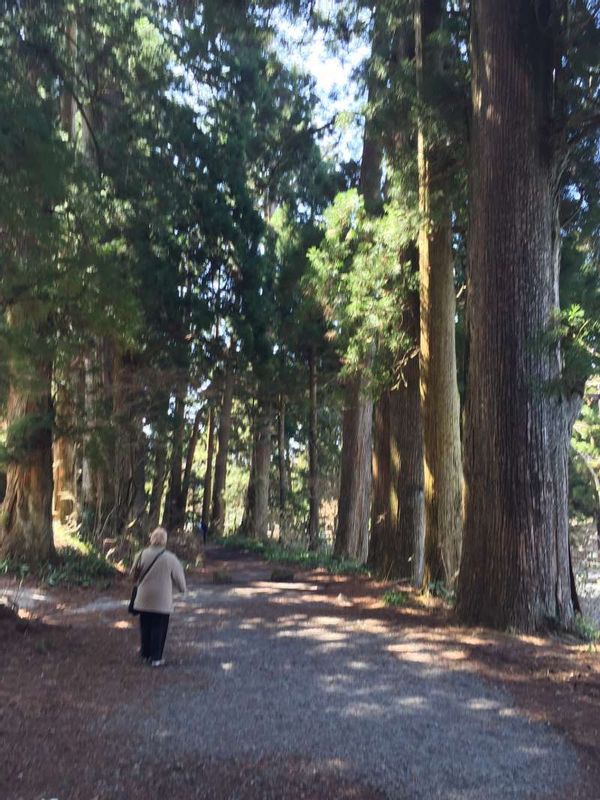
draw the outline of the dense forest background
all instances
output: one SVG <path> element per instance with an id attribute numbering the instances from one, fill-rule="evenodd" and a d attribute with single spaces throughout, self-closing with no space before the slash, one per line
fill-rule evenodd
<path id="1" fill-rule="evenodd" d="M 228 1 L 156 0 L 4 0 L 0 20 L 0 188 L 2 492 L 1 563 L 37 565 L 55 557 L 55 533 L 67 530 L 94 546 L 128 553 L 159 523 L 184 537 L 203 520 L 213 536 L 273 537 L 311 550 L 326 549 L 422 587 L 457 590 L 457 611 L 463 620 L 528 630 L 572 623 L 578 607 L 571 565 L 568 522 L 600 524 L 599 165 L 598 153 L 600 11 L 591 0 L 444 2 L 438 0 Z M 325 99 L 303 60 L 315 43 L 331 58 L 355 63 L 345 96 Z"/>

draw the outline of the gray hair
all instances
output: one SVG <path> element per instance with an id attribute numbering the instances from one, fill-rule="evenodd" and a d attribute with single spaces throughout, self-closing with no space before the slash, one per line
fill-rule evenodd
<path id="1" fill-rule="evenodd" d="M 156 527 L 150 535 L 150 546 L 166 547 L 167 539 L 167 531 L 161 527 Z"/>

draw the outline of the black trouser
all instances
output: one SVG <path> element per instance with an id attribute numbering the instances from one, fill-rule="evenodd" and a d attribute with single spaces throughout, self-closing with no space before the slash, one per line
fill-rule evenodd
<path id="1" fill-rule="evenodd" d="M 141 644 L 141 657 L 147 659 L 154 661 L 161 661 L 166 639 L 170 614 L 140 611 L 140 618 Z"/>

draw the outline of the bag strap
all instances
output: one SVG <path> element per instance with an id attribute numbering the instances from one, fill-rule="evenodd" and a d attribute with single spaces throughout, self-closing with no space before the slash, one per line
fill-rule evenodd
<path id="1" fill-rule="evenodd" d="M 166 548 L 159 552 L 155 557 L 150 565 L 140 576 L 137 582 L 138 587 L 142 583 L 160 556 L 164 554 Z"/>

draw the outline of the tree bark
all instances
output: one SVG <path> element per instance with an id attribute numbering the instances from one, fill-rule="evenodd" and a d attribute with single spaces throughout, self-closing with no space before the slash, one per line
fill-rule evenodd
<path id="1" fill-rule="evenodd" d="M 202 410 L 198 409 L 195 415 L 188 443 L 182 487 L 182 502 L 184 510 L 186 509 L 191 481 L 193 464 L 199 436 L 200 423 L 202 418 Z M 207 459 L 207 475 L 205 478 L 205 487 L 207 476 L 210 481 L 212 477 L 212 451 L 210 454 L 210 460 Z M 209 451 L 210 449 L 210 430 L 214 427 L 212 407 L 209 407 Z M 204 505 L 202 519 L 207 521 L 207 517 L 204 516 Z"/>
<path id="2" fill-rule="evenodd" d="M 472 86 L 473 108 L 470 241 L 468 284 L 469 360 L 465 436 L 465 540 L 458 587 L 457 612 L 465 622 L 533 632 L 551 625 L 572 625 L 573 617 L 568 553 L 567 466 L 570 426 L 569 400 L 561 386 L 562 357 L 559 340 L 550 334 L 558 306 L 557 172 L 549 143 L 553 78 L 550 4 L 535 4 L 521 0 L 508 0 L 504 4 L 481 0 L 472 9 Z"/>
<path id="3" fill-rule="evenodd" d="M 359 377 L 348 381 L 345 398 L 347 405 L 343 413 L 342 434 L 343 440 L 337 527 L 334 548 L 335 556 L 353 558 L 363 563 L 367 561 L 371 486 L 372 428 L 373 402 L 369 394 L 365 392 L 363 380 Z"/>
<path id="4" fill-rule="evenodd" d="M 225 495 L 227 472 L 227 465 L 232 418 L 231 420 L 233 398 L 234 378 L 234 367 L 232 363 L 228 363 L 226 367 L 224 390 L 219 422 L 218 439 L 218 450 L 215 465 L 211 522 L 210 527 L 212 532 L 217 536 L 222 536 L 224 532 L 225 516 Z"/>
<path id="5" fill-rule="evenodd" d="M 460 405 L 457 381 L 455 339 L 455 298 L 452 249 L 451 211 L 447 198 L 447 186 L 435 173 L 435 164 L 440 162 L 445 145 L 429 142 L 425 126 L 420 119 L 418 133 L 419 205 L 421 219 L 418 240 L 420 284 L 420 385 L 424 440 L 425 563 L 423 581 L 425 586 L 440 581 L 451 586 L 457 578 L 460 560 L 462 533 L 462 474 L 460 428 Z M 415 19 L 417 88 L 421 102 L 426 100 L 425 82 L 434 81 L 442 72 L 439 50 L 431 41 L 431 35 L 439 30 L 444 4 L 439 0 L 418 0 Z"/>
<path id="6" fill-rule="evenodd" d="M 35 366 L 35 377 L 28 376 L 26 380 L 11 368 L 7 407 L 7 446 L 10 458 L 8 466 L 6 491 L 1 511 L 0 538 L 0 555 L 30 564 L 38 564 L 48 560 L 54 553 L 52 521 L 53 474 L 52 469 L 52 430 L 51 369 L 48 363 L 38 362 Z"/>
<path id="7" fill-rule="evenodd" d="M 113 374 L 113 406 L 110 418 L 112 428 L 115 433 L 114 450 L 114 468 L 113 475 L 114 511 L 106 532 L 118 536 L 132 523 L 139 520 L 145 509 L 145 454 L 146 444 L 143 429 L 143 410 L 139 405 L 140 388 L 137 376 L 137 362 L 135 357 L 128 353 L 115 355 Z"/>
<path id="8" fill-rule="evenodd" d="M 280 395 L 279 401 L 278 418 L 278 460 L 279 482 L 279 506 L 281 523 L 283 526 L 283 519 L 287 500 L 288 488 L 287 459 L 286 461 L 287 449 L 285 426 L 286 403 L 284 395 Z"/>
<path id="9" fill-rule="evenodd" d="M 169 483 L 163 516 L 162 525 L 169 530 L 177 529 L 183 523 L 184 513 L 182 502 L 182 471 L 183 449 L 183 439 L 185 423 L 185 402 L 182 389 L 176 394 L 173 421 L 173 431 Z"/>
<path id="10" fill-rule="evenodd" d="M 215 417 L 214 408 L 210 405 L 208 419 L 208 434 L 206 458 L 206 464 L 203 489 L 203 498 L 201 519 L 208 528 L 210 515 L 210 507 L 212 492 L 213 466 L 214 455 L 215 423 Z"/>
<path id="11" fill-rule="evenodd" d="M 54 480 L 53 517 L 65 524 L 70 516 L 75 516 L 77 511 L 77 451 L 74 433 L 75 423 L 75 408 L 72 395 L 74 391 L 71 369 L 57 382 L 55 409 L 56 420 L 53 447 L 53 466 Z"/>
<path id="12" fill-rule="evenodd" d="M 422 585 L 424 548 L 423 433 L 420 399 L 419 356 L 415 351 L 403 368 L 403 380 L 399 386 L 385 392 L 376 405 L 373 463 L 373 502 L 369 562 L 376 571 L 387 578 L 410 579 L 414 586 Z M 403 328 L 417 341 L 419 333 L 419 296 L 415 293 L 403 321 Z"/>
<path id="13" fill-rule="evenodd" d="M 319 510 L 320 504 L 318 478 L 317 423 L 317 370 L 315 348 L 311 347 L 309 355 L 309 478 L 308 482 L 309 488 L 309 510 L 308 535 L 309 551 L 318 549 L 319 529 Z"/>
<path id="14" fill-rule="evenodd" d="M 86 432 L 84 438 L 82 478 L 82 529 L 84 536 L 94 541 L 116 531 L 116 500 L 115 487 L 116 437 L 114 426 L 106 421 L 112 419 L 115 401 L 114 370 L 115 362 L 114 343 L 104 337 L 97 343 L 93 357 L 84 358 L 84 408 Z"/>
<path id="15" fill-rule="evenodd" d="M 156 426 L 153 448 L 153 466 L 154 470 L 148 515 L 149 526 L 152 531 L 158 524 L 160 517 L 161 508 L 167 474 L 167 435 L 164 420 L 159 420 Z"/>
<path id="16" fill-rule="evenodd" d="M 272 425 L 270 404 L 265 399 L 259 403 L 255 424 L 253 447 L 252 464 L 246 497 L 245 509 L 241 527 L 242 534 L 251 538 L 265 538 L 268 532 L 269 510 L 269 479 L 271 452 L 271 429 Z"/>

